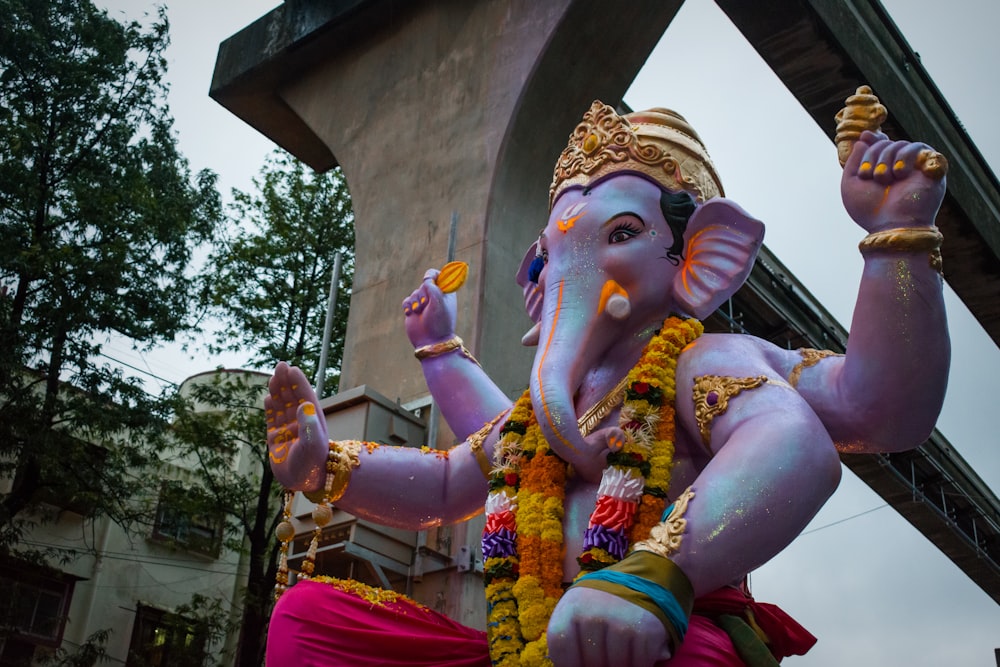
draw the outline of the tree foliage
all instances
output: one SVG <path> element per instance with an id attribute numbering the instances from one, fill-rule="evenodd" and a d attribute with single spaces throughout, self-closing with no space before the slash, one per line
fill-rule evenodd
<path id="1" fill-rule="evenodd" d="M 163 83 L 168 27 L 163 11 L 150 27 L 118 23 L 84 0 L 0 0 L 0 221 L 0 446 L 0 477 L 14 476 L 14 488 L 0 499 L 0 548 L 19 536 L 26 513 L 43 494 L 82 500 L 78 506 L 87 514 L 108 514 L 121 523 L 128 523 L 141 482 L 133 473 L 151 460 L 145 448 L 164 427 L 163 415 L 134 379 L 126 378 L 116 365 L 100 362 L 101 344 L 111 336 L 124 337 L 143 349 L 170 339 L 188 327 L 193 277 L 189 267 L 196 244 L 212 237 L 222 217 L 213 173 L 192 175 L 185 159 L 178 153 Z"/>
<path id="2" fill-rule="evenodd" d="M 317 175 L 289 155 L 277 151 L 271 156 L 255 180 L 256 193 L 234 192 L 233 223 L 230 234 L 219 241 L 209 261 L 210 268 L 203 294 L 224 326 L 217 332 L 217 348 L 253 350 L 251 365 L 269 369 L 280 359 L 299 366 L 312 378 L 318 368 L 328 294 L 335 253 L 342 254 L 342 266 L 330 349 L 342 350 L 349 304 L 349 285 L 353 270 L 353 214 L 347 186 L 339 169 Z M 339 354 L 334 355 L 324 386 L 335 387 L 339 374 Z"/>
<path id="3" fill-rule="evenodd" d="M 298 160 L 276 152 L 261 169 L 254 193 L 235 192 L 228 234 L 220 235 L 209 258 L 200 292 L 205 305 L 219 323 L 212 348 L 250 352 L 249 364 L 269 371 L 278 360 L 290 361 L 314 375 L 318 368 L 334 254 L 341 252 L 342 263 L 329 359 L 334 360 L 326 377 L 326 387 L 336 387 L 347 316 L 353 261 L 353 214 L 346 184 L 339 169 L 319 175 L 308 171 Z M 276 485 L 267 459 L 264 434 L 263 389 L 257 377 L 224 370 L 211 380 L 190 385 L 175 405 L 175 450 L 196 472 L 199 488 L 188 495 L 191 511 L 212 511 L 227 517 L 227 545 L 232 548 L 245 539 L 248 556 L 248 577 L 240 626 L 238 665 L 262 665 L 266 624 L 271 605 L 277 564 L 274 531 L 280 518 L 280 488 Z M 252 460 L 248 473 L 233 469 L 233 460 Z"/>

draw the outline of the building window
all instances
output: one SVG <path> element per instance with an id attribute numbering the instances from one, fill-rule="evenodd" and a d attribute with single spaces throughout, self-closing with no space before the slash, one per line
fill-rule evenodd
<path id="1" fill-rule="evenodd" d="M 167 667 L 173 665 L 203 665 L 206 655 L 207 631 L 204 624 L 182 616 L 140 604 L 137 609 L 126 667 Z"/>
<path id="2" fill-rule="evenodd" d="M 26 658 L 34 658 L 37 647 L 56 648 L 61 641 L 75 580 L 57 571 L 42 571 L 17 562 L 0 563 L 0 665 L 18 664 Z"/>
<path id="3" fill-rule="evenodd" d="M 206 514 L 193 509 L 190 495 L 183 489 L 173 485 L 164 485 L 160 495 L 152 535 L 152 539 L 177 545 L 185 550 L 215 558 L 219 556 L 221 546 L 223 521 L 220 517 Z"/>

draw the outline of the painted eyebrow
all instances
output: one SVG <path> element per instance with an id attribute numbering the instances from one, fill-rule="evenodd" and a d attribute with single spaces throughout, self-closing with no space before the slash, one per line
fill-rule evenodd
<path id="1" fill-rule="evenodd" d="M 620 218 L 626 216 L 631 216 L 637 219 L 645 229 L 646 224 L 641 216 L 631 211 L 624 211 L 614 215 L 603 223 L 598 230 L 602 230 L 613 223 Z"/>

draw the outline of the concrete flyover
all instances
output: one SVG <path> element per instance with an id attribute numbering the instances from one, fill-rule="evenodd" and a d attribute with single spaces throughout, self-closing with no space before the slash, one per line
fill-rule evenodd
<path id="1" fill-rule="evenodd" d="M 344 387 L 366 384 L 407 401 L 427 392 L 393 307 L 410 291 L 424 268 L 445 262 L 451 221 L 457 219 L 456 256 L 472 265 L 457 330 L 508 394 L 522 389 L 531 356 L 516 343 L 528 325 L 511 272 L 545 220 L 550 169 L 580 113 L 594 98 L 617 104 L 683 0 L 642 0 L 616 5 L 613 22 L 598 0 L 444 0 L 290 0 L 221 44 L 210 95 L 227 108 L 318 171 L 342 165 L 356 209 L 357 263 L 343 370 Z M 716 1 L 825 132 L 832 135 L 830 119 L 859 83 L 869 83 L 893 112 L 890 130 L 895 137 L 920 137 L 945 152 L 950 159 L 949 193 L 937 222 L 949 240 L 943 250 L 947 280 L 996 342 L 1000 338 L 1000 189 L 994 176 L 889 16 L 871 0 L 793 0 L 771 3 Z M 1000 502 L 939 434 L 913 455 L 844 461 L 1000 602 Z M 788 301 L 794 291 L 760 266 L 739 303 L 771 326 L 791 327 L 787 336 L 811 340 L 810 330 L 833 344 L 839 335 L 813 306 Z M 933 508 L 935 494 L 960 500 Z"/>

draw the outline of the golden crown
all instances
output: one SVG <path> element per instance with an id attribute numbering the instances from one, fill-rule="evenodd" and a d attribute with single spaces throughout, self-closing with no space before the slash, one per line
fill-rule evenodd
<path id="1" fill-rule="evenodd" d="M 613 173 L 630 172 L 644 175 L 667 189 L 688 191 L 700 202 L 723 194 L 723 188 L 707 151 L 698 135 L 682 116 L 668 109 L 658 108 L 619 116 L 613 108 L 595 100 L 573 132 L 556 165 L 549 198 L 550 209 L 561 192 L 570 187 L 591 185 Z"/>

